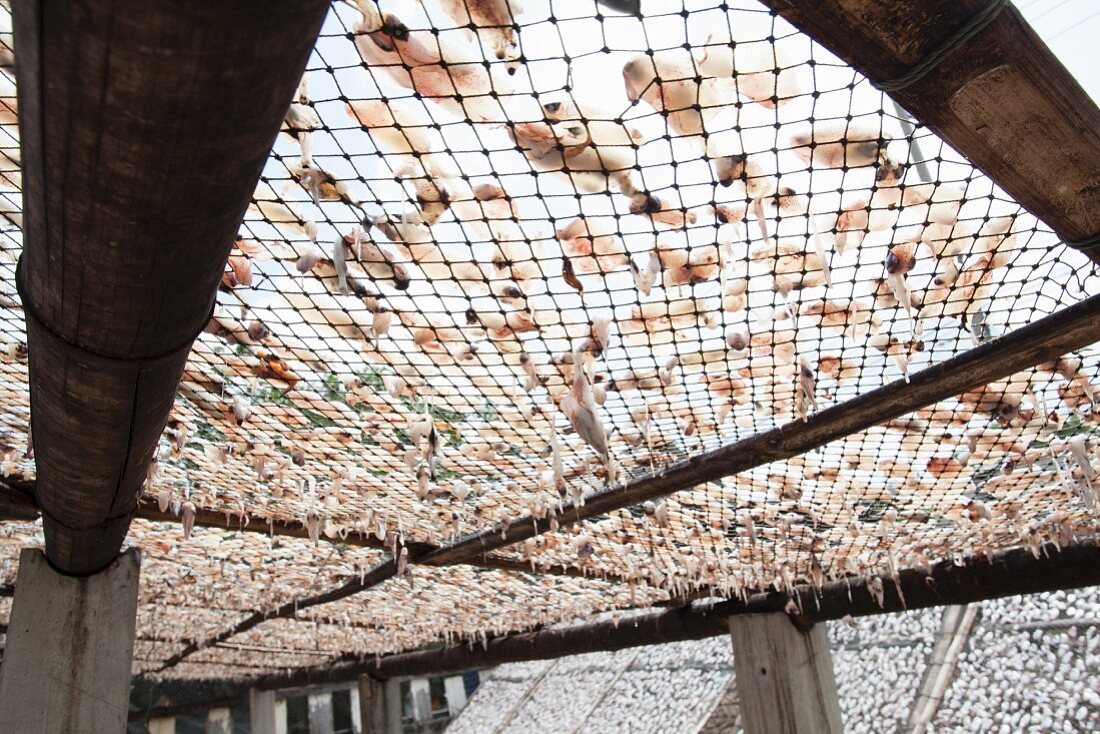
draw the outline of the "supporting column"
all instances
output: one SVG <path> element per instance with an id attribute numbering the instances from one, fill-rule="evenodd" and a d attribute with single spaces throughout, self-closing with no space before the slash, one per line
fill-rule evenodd
<path id="1" fill-rule="evenodd" d="M 205 730 L 206 734 L 233 734 L 233 725 L 231 708 L 215 708 L 207 711 L 205 726 Z"/>
<path id="2" fill-rule="evenodd" d="M 458 715 L 458 714 L 465 705 L 467 698 L 463 677 L 460 675 L 447 677 L 444 681 L 446 699 L 449 713 L 452 718 Z"/>
<path id="3" fill-rule="evenodd" d="M 400 682 L 396 679 L 379 680 L 367 675 L 359 677 L 359 691 L 360 713 L 363 734 L 400 734 L 402 730 L 401 722 L 402 714 Z"/>
<path id="4" fill-rule="evenodd" d="M 745 734 L 841 734 L 842 720 L 825 627 L 820 624 L 805 631 L 797 628 L 786 614 L 736 615 L 729 619 L 734 653 L 734 667 L 740 698 Z"/>
<path id="5" fill-rule="evenodd" d="M 284 699 L 278 699 L 275 704 L 275 723 L 274 734 L 287 734 L 288 730 L 288 720 L 287 701 Z"/>
<path id="6" fill-rule="evenodd" d="M 127 723 L 130 677 L 135 629 L 140 560 L 139 550 L 126 551 L 105 569 L 93 575 L 80 578 L 65 576 L 53 570 L 40 550 L 22 550 L 0 678 L 0 721 L 5 731 L 33 733 L 64 732 L 71 734 L 124 731 Z"/>
<path id="7" fill-rule="evenodd" d="M 413 711 L 414 720 L 418 726 L 424 726 L 431 720 L 430 687 L 429 682 L 427 678 L 414 678 L 409 681 L 410 695 Z"/>
<path id="8" fill-rule="evenodd" d="M 362 734 L 363 730 L 363 726 L 361 718 L 361 707 L 358 686 L 352 686 L 349 691 L 350 711 L 353 730 L 354 734 Z"/>
<path id="9" fill-rule="evenodd" d="M 331 693 L 322 693 L 320 694 L 312 694 L 308 696 L 310 734 L 334 734 L 333 706 Z"/>
<path id="10" fill-rule="evenodd" d="M 285 702 L 276 702 L 275 690 L 265 690 L 251 689 L 249 693 L 250 719 L 250 729 L 252 734 L 285 734 L 286 728 Z M 280 711 L 279 703 L 283 704 Z"/>
<path id="11" fill-rule="evenodd" d="M 158 718 L 151 719 L 147 722 L 148 734 L 175 734 L 176 730 L 176 721 L 174 717 Z"/>

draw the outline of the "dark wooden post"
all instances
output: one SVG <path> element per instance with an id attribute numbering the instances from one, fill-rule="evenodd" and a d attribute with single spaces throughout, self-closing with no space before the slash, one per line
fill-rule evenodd
<path id="1" fill-rule="evenodd" d="M 56 569 L 71 574 L 94 573 L 114 560 L 130 523 L 152 454 L 169 414 L 191 343 L 207 322 L 224 265 L 262 167 L 288 107 L 330 3 L 325 0 L 276 0 L 200 3 L 177 0 L 24 0 L 13 3 L 24 185 L 25 244 L 17 279 L 27 320 L 33 432 L 37 463 L 37 500 L 43 511 L 47 555 Z"/>

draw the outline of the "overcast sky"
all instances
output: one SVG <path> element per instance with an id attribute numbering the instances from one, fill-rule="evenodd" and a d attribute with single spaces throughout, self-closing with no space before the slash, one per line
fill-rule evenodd
<path id="1" fill-rule="evenodd" d="M 1100 55 L 1097 45 L 1100 32 L 1100 0 L 1017 0 L 1016 5 L 1024 16 L 1095 100 L 1100 100 L 1100 73 L 1098 66 Z"/>

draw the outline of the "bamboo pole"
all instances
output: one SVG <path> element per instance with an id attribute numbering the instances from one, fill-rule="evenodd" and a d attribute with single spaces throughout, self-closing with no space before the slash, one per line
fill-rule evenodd
<path id="1" fill-rule="evenodd" d="M 775 461 L 787 459 L 955 395 L 976 388 L 1093 343 L 1100 332 L 1100 296 L 1093 297 L 912 375 L 909 381 L 890 384 L 821 411 L 807 418 L 683 460 L 662 472 L 588 497 L 583 506 L 567 505 L 560 518 L 563 526 L 716 480 Z M 379 564 L 367 574 L 322 593 L 305 597 L 266 613 L 257 612 L 200 645 L 190 645 L 164 664 L 162 671 L 205 647 L 251 629 L 268 618 L 294 615 L 297 610 L 348 598 L 396 576 L 396 564 L 392 559 Z M 511 524 L 505 534 L 498 526 L 422 556 L 410 553 L 410 562 L 440 566 L 475 562 L 489 553 L 547 531 L 549 524 L 527 515 Z"/>

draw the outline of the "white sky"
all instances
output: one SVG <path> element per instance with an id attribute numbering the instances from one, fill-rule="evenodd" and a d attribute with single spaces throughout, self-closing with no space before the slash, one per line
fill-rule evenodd
<path id="1" fill-rule="evenodd" d="M 1100 0 L 1018 0 L 1016 6 L 1036 31 L 1095 100 L 1100 100 L 1100 75 L 1097 65 L 1100 60 L 1100 52 L 1097 48 L 1097 35 L 1100 30 Z"/>

